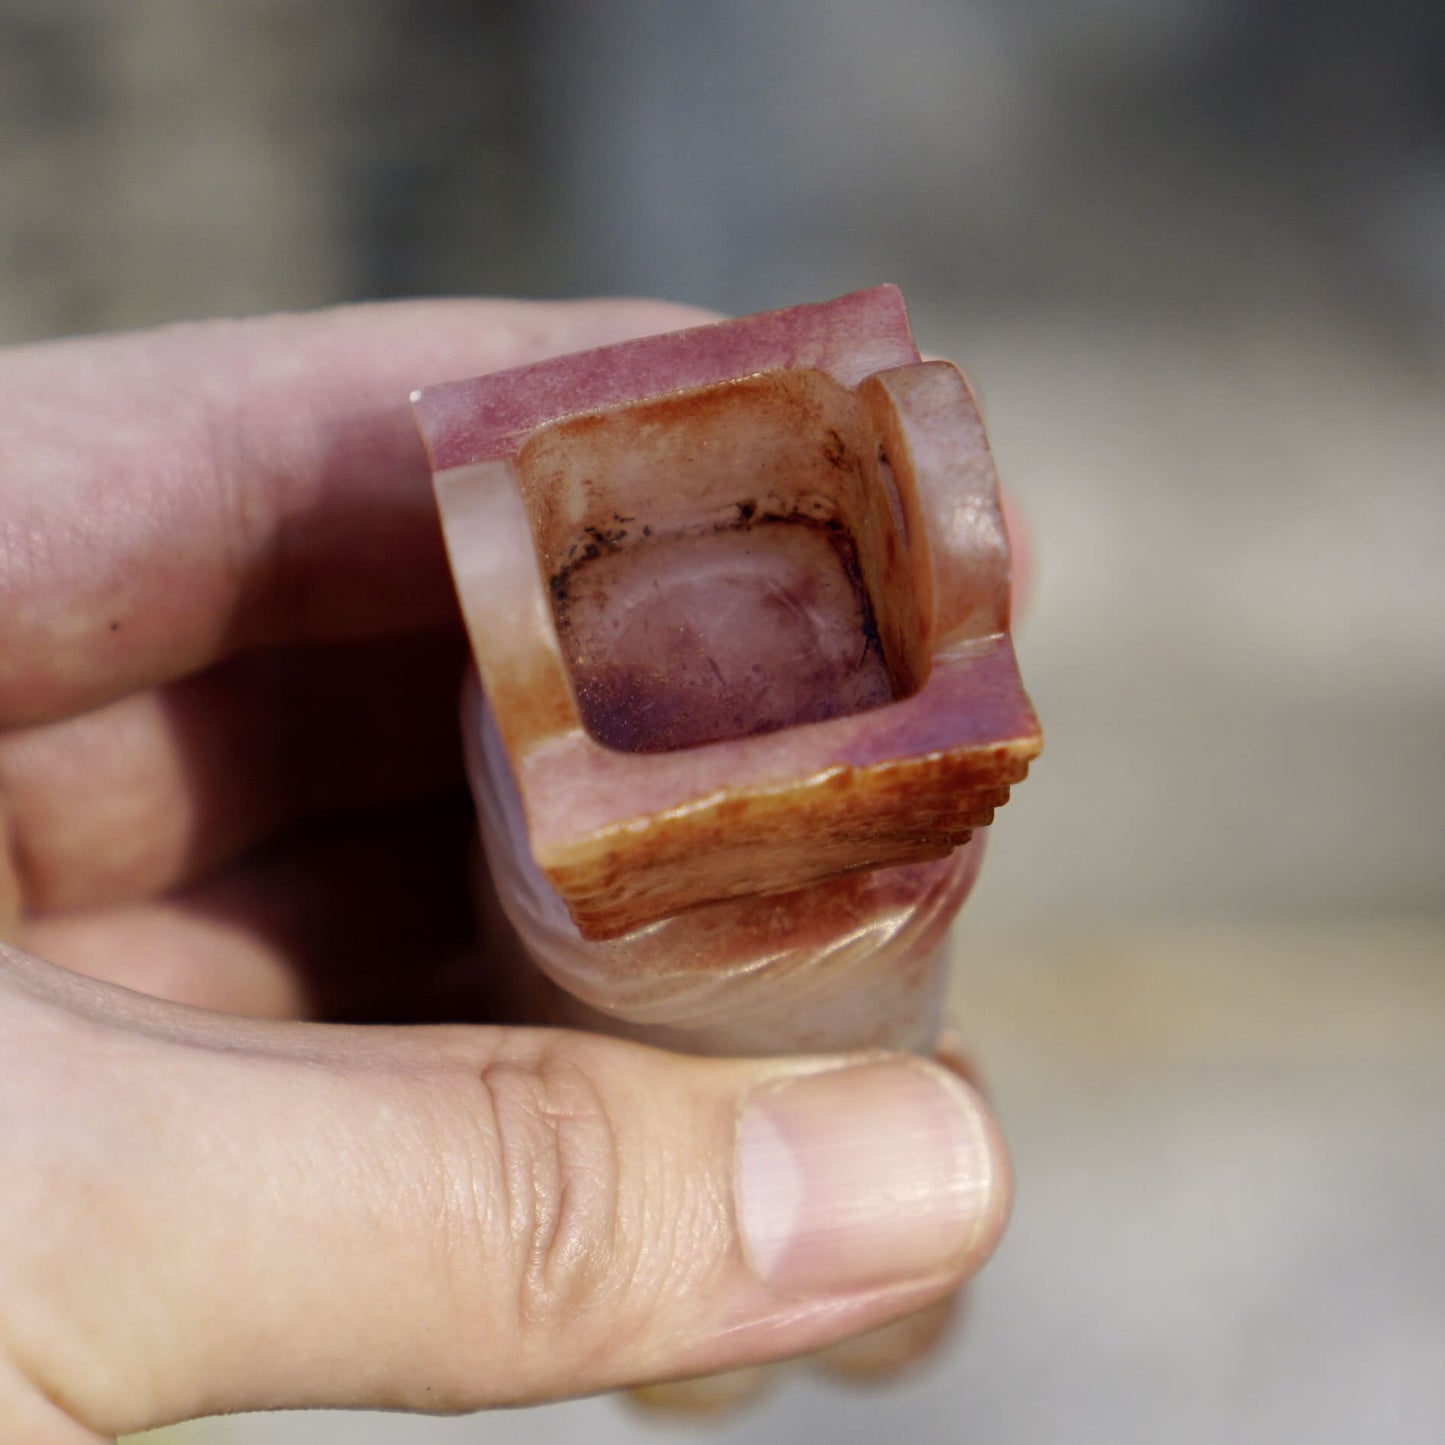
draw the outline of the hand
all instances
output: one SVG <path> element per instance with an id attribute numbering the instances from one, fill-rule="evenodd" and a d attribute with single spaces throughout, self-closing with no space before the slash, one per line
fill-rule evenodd
<path id="1" fill-rule="evenodd" d="M 215 1411 L 318 1405 L 465 1411 L 737 1366 L 819 1347 L 943 1298 L 989 1254 L 1007 1209 L 1007 1170 L 997 1133 L 972 1090 L 938 1065 L 890 1057 L 693 1061 L 599 1037 L 513 1028 L 402 1023 L 468 1013 L 467 813 L 461 788 L 454 700 L 463 653 L 422 454 L 404 405 L 413 386 L 690 323 L 695 313 L 641 302 L 552 305 L 453 302 L 376 306 L 21 348 L 0 355 L 0 938 L 0 1062 L 0 1416 L 6 1438 L 69 1445 Z"/>

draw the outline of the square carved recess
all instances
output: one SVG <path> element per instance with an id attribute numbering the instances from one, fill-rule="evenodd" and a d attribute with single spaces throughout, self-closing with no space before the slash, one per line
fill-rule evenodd
<path id="1" fill-rule="evenodd" d="M 723 897 L 787 891 L 845 872 L 943 856 L 988 822 L 1042 747 L 1037 721 L 1022 687 L 1009 634 L 1009 555 L 993 462 L 971 390 L 952 364 L 920 361 L 899 292 L 881 287 L 836 299 L 624 343 L 479 378 L 429 387 L 412 398 L 432 462 L 447 548 L 483 688 L 512 768 L 534 858 L 586 936 L 600 939 Z"/>

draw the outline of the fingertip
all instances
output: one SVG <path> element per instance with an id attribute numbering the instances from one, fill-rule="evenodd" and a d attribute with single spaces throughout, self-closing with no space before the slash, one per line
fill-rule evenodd
<path id="1" fill-rule="evenodd" d="M 1010 549 L 1011 567 L 1010 573 L 1012 606 L 1015 613 L 1026 612 L 1031 604 L 1035 572 L 1035 552 L 1030 528 L 1022 511 L 1007 491 L 1001 493 L 1001 506 Z"/>
<path id="2" fill-rule="evenodd" d="M 928 1061 L 905 1057 L 804 1074 L 756 1090 L 743 1107 L 739 1121 L 737 1177 L 738 1216 L 746 1255 L 759 1277 L 773 1289 L 811 1294 L 861 1291 L 974 1272 L 994 1249 L 1006 1221 L 1010 1189 L 1006 1151 L 996 1126 L 976 1092 L 950 1071 Z"/>

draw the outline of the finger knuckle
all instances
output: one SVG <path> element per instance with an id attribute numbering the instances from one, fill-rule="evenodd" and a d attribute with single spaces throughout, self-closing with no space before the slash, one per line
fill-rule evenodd
<path id="1" fill-rule="evenodd" d="M 500 1218 L 507 1235 L 506 1254 L 515 1271 L 518 1322 L 526 1335 L 544 1338 L 562 1326 L 575 1327 L 581 1317 L 604 1309 L 622 1285 L 624 1246 L 618 1133 L 602 1092 L 581 1066 L 556 1049 L 525 1065 L 494 1063 L 482 1074 L 493 1114 L 496 1169 L 501 1193 Z"/>

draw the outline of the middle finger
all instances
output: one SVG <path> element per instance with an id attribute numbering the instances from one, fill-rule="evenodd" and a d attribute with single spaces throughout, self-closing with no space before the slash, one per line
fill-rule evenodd
<path id="1" fill-rule="evenodd" d="M 431 795 L 461 778 L 456 702 L 465 649 L 459 632 L 449 629 L 380 641 L 295 648 L 242 657 L 156 691 L 139 694 L 76 717 L 0 736 L 0 838 L 8 838 L 10 870 L 18 882 L 20 913 L 32 917 L 154 897 L 203 877 L 257 843 L 303 819 L 342 809 L 370 807 Z"/>

